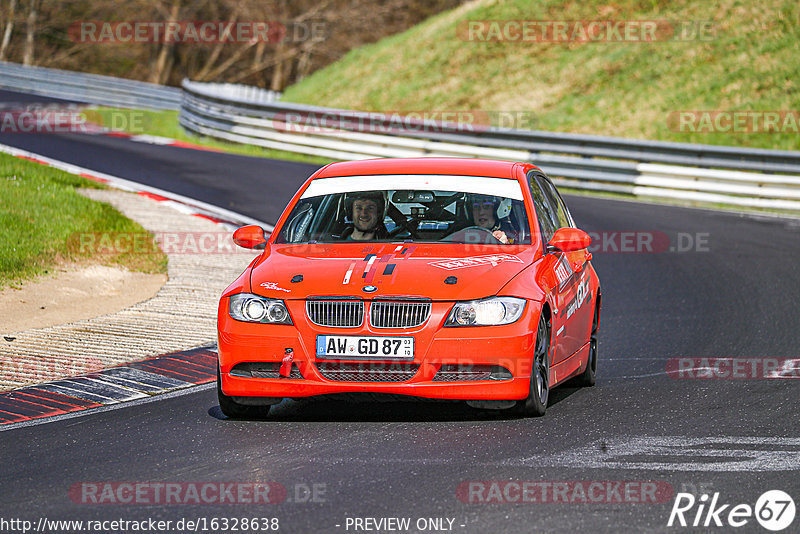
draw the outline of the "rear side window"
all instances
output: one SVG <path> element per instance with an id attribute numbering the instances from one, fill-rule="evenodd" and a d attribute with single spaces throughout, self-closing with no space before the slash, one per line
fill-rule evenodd
<path id="1" fill-rule="evenodd" d="M 542 189 L 538 179 L 539 175 L 532 173 L 528 175 L 528 183 L 532 196 L 537 217 L 544 242 L 548 242 L 552 237 L 555 231 L 558 227 L 558 217 L 556 211 Z"/>

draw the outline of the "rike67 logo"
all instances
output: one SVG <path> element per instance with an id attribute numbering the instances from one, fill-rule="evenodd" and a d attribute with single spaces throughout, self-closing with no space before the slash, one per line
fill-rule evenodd
<path id="1" fill-rule="evenodd" d="M 721 527 L 725 526 L 737 528 L 747 525 L 754 518 L 764 528 L 771 531 L 782 531 L 791 525 L 795 517 L 796 509 L 793 499 L 786 493 L 780 490 L 771 490 L 762 494 L 757 500 L 754 507 L 745 503 L 734 505 L 720 502 L 720 492 L 715 492 L 709 501 L 709 495 L 704 494 L 697 498 L 692 493 L 677 493 L 668 521 L 667 526 L 696 527 Z"/>

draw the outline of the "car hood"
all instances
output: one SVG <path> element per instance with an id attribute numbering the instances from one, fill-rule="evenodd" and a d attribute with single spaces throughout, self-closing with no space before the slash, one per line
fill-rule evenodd
<path id="1" fill-rule="evenodd" d="M 494 295 L 510 280 L 534 260 L 533 246 L 487 246 L 448 244 L 375 244 L 343 243 L 339 244 L 287 245 L 272 245 L 251 269 L 251 286 L 254 293 L 271 298 L 296 299 L 319 296 L 351 296 L 365 298 L 396 296 L 426 297 L 435 300 L 469 300 Z M 368 286 L 376 287 L 374 291 L 366 292 L 362 289 Z"/>

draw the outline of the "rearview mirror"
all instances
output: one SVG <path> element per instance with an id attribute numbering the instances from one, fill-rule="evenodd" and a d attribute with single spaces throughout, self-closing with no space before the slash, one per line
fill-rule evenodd
<path id="1" fill-rule="evenodd" d="M 235 244 L 244 248 L 260 250 L 265 248 L 267 238 L 264 229 L 257 225 L 249 225 L 238 228 L 233 234 L 233 240 Z"/>
<path id="2" fill-rule="evenodd" d="M 585 231 L 575 228 L 565 227 L 557 230 L 547 245 L 547 253 L 554 249 L 566 252 L 575 251 L 588 248 L 591 243 L 591 237 Z"/>
<path id="3" fill-rule="evenodd" d="M 435 199 L 435 194 L 431 191 L 400 190 L 394 192 L 391 201 L 396 204 L 399 203 L 432 203 Z"/>

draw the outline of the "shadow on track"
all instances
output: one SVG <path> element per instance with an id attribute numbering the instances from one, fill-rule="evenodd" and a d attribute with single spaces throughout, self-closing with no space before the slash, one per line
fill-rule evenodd
<path id="1" fill-rule="evenodd" d="M 328 395 L 309 398 L 286 399 L 278 405 L 273 406 L 268 417 L 263 419 L 247 419 L 247 421 L 302 422 L 418 422 L 515 421 L 525 417 L 503 410 L 483 410 L 471 408 L 461 401 L 406 398 L 399 396 L 370 393 L 363 394 L 350 394 Z M 557 388 L 551 391 L 548 407 L 552 407 L 582 388 L 566 387 Z M 229 419 L 221 411 L 218 405 L 208 408 L 208 415 L 216 419 L 225 421 Z"/>

